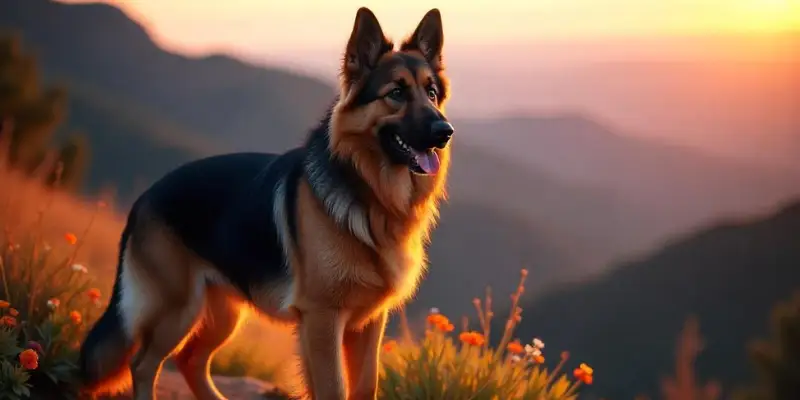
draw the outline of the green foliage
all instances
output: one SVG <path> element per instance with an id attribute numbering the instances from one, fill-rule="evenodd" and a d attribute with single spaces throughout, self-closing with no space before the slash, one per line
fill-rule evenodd
<path id="1" fill-rule="evenodd" d="M 53 135 L 66 116 L 66 90 L 60 86 L 43 86 L 35 57 L 31 54 L 23 51 L 20 38 L 14 35 L 0 36 L 0 123 L 2 127 L 0 138 L 7 148 L 8 154 L 6 166 L 29 173 L 33 173 L 46 168 L 45 174 L 53 175 L 57 168 L 55 161 L 60 162 L 69 173 L 68 187 L 74 188 L 79 181 L 83 166 L 87 145 L 85 141 L 78 138 L 72 138 L 66 143 L 62 145 L 60 151 L 52 149 Z M 51 182 L 59 181 L 56 176 Z"/>
<path id="2" fill-rule="evenodd" d="M 767 340 L 760 340 L 752 343 L 749 350 L 751 361 L 757 373 L 757 382 L 751 387 L 740 390 L 735 397 L 739 400 L 771 400 L 794 399 L 800 398 L 800 292 L 796 292 L 792 298 L 775 306 L 772 316 L 772 337 Z"/>
<path id="3" fill-rule="evenodd" d="M 461 343 L 457 344 L 449 334 L 454 328 L 447 318 L 434 309 L 429 316 L 424 340 L 416 344 L 409 336 L 399 342 L 391 340 L 386 342 L 383 347 L 379 392 L 382 399 L 395 400 L 443 398 L 451 399 L 500 400 L 572 400 L 577 398 L 577 391 L 582 384 L 591 384 L 593 371 L 583 363 L 574 374 L 577 380 L 571 381 L 561 371 L 569 357 L 567 352 L 562 353 L 558 364 L 552 371 L 545 366 L 545 360 L 541 353 L 544 347 L 543 343 L 537 339 L 524 347 L 517 341 L 511 341 L 515 327 L 521 318 L 521 310 L 516 305 L 524 289 L 524 282 L 527 272 L 523 271 L 521 280 L 513 299 L 512 312 L 497 348 L 492 348 L 488 343 L 490 321 L 493 314 L 491 307 L 491 296 L 487 295 L 485 308 L 481 308 L 480 299 L 475 300 L 483 333 L 468 331 L 465 326 L 458 338 Z"/>

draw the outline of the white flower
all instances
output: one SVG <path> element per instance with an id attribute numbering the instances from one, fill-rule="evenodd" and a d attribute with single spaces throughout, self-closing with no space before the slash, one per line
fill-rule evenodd
<path id="1" fill-rule="evenodd" d="M 435 307 L 430 309 L 430 314 L 439 314 L 440 312 L 441 311 L 437 308 Z"/>
<path id="2" fill-rule="evenodd" d="M 88 273 L 88 269 L 84 266 L 81 264 L 72 264 L 71 269 L 73 270 L 71 271 L 77 272 Z"/>
<path id="3" fill-rule="evenodd" d="M 536 357 L 541 355 L 542 354 L 540 349 L 530 345 L 526 345 L 525 348 L 526 355 L 529 357 Z"/>
<path id="4" fill-rule="evenodd" d="M 511 362 L 513 363 L 517 363 L 521 361 L 521 358 L 517 355 L 513 355 L 511 358 Z"/>
<path id="5" fill-rule="evenodd" d="M 48 300 L 47 303 L 48 308 L 50 308 L 52 310 L 56 309 L 59 306 L 52 300 Z"/>
<path id="6" fill-rule="evenodd" d="M 532 344 L 533 342 L 534 347 L 538 348 L 539 349 L 543 349 L 545 346 L 544 342 L 537 338 L 534 338 Z"/>

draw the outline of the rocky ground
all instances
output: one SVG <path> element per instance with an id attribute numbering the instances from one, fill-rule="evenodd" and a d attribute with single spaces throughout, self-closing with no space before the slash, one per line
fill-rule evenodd
<path id="1" fill-rule="evenodd" d="M 232 400 L 281 400 L 291 399 L 272 385 L 253 378 L 245 377 L 229 377 L 215 376 L 213 379 L 217 387 L 223 395 Z M 157 389 L 158 400 L 194 400 L 195 398 L 189 390 L 182 376 L 175 371 L 165 369 L 161 372 Z M 113 400 L 126 400 L 132 398 L 129 396 L 117 396 Z"/>

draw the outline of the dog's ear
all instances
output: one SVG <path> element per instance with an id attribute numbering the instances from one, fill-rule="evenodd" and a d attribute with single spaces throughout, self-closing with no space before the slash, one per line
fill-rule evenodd
<path id="1" fill-rule="evenodd" d="M 401 49 L 402 51 L 416 50 L 422 53 L 430 65 L 436 70 L 442 69 L 442 53 L 444 40 L 443 25 L 440 11 L 435 8 L 427 12 L 420 22 L 412 35 L 402 44 Z"/>
<path id="2" fill-rule="evenodd" d="M 377 18 L 372 11 L 365 7 L 361 7 L 357 12 L 353 29 L 345 50 L 342 71 L 347 81 L 351 83 L 359 79 L 375 67 L 378 61 L 383 54 L 393 49 L 393 44 L 385 37 L 381 27 Z"/>

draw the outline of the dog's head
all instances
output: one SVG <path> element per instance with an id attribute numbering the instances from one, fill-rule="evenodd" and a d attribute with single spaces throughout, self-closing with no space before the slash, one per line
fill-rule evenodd
<path id="1" fill-rule="evenodd" d="M 438 9 L 432 9 L 423 18 L 413 33 L 395 51 L 393 42 L 386 38 L 375 15 L 368 8 L 360 8 L 357 13 L 353 29 L 344 53 L 341 77 L 341 95 L 332 117 L 331 141 L 333 152 L 346 158 L 381 157 L 381 164 L 408 168 L 412 173 L 422 175 L 436 175 L 440 169 L 440 159 L 455 130 L 444 115 L 444 106 L 449 90 L 442 59 L 443 33 L 441 16 Z"/>

